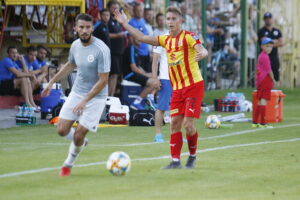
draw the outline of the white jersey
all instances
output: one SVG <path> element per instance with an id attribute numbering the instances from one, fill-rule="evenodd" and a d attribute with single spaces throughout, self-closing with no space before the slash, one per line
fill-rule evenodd
<path id="1" fill-rule="evenodd" d="M 159 67 L 159 78 L 162 79 L 169 80 L 168 65 L 166 50 L 163 47 L 159 46 L 154 46 L 153 49 L 153 53 L 157 53 L 160 54 Z"/>

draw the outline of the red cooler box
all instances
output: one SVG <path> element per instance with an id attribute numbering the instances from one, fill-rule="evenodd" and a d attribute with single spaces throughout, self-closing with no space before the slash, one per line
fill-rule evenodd
<path id="1" fill-rule="evenodd" d="M 272 90 L 271 93 L 271 99 L 267 102 L 266 113 L 266 123 L 275 123 L 282 122 L 283 103 L 283 99 L 285 96 L 282 92 L 281 90 Z M 257 96 L 257 92 L 256 90 L 252 93 L 253 101 L 253 109 L 252 118 L 254 121 L 254 117 L 256 112 L 256 108 L 258 101 Z M 258 123 L 261 123 L 259 119 Z"/>

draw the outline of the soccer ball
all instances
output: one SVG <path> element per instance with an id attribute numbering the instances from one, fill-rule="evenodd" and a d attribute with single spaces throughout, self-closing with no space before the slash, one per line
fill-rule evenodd
<path id="1" fill-rule="evenodd" d="M 117 176 L 122 176 L 129 172 L 131 167 L 131 162 L 130 158 L 126 153 L 122 152 L 118 151 L 120 152 L 115 152 L 110 155 L 108 160 L 107 161 L 106 166 L 110 173 Z"/>
<path id="2" fill-rule="evenodd" d="M 209 115 L 206 120 L 205 125 L 205 127 L 211 129 L 215 129 L 219 128 L 221 123 L 219 119 L 216 115 Z"/>

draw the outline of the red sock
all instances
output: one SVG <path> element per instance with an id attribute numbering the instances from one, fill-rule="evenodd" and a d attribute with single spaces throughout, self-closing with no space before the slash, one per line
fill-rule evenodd
<path id="1" fill-rule="evenodd" d="M 266 124 L 266 106 L 265 105 L 261 105 L 260 107 L 261 117 L 261 124 L 264 125 Z"/>
<path id="2" fill-rule="evenodd" d="M 182 137 L 182 133 L 180 132 L 175 132 L 177 133 L 172 133 L 170 137 L 170 147 L 171 155 L 172 159 L 178 159 L 179 161 L 180 157 L 181 149 L 183 144 Z"/>
<path id="3" fill-rule="evenodd" d="M 256 107 L 256 111 L 253 123 L 258 123 L 259 121 L 259 117 L 261 112 L 260 105 L 257 105 Z"/>
<path id="4" fill-rule="evenodd" d="M 191 156 L 195 156 L 196 155 L 197 145 L 198 137 L 198 133 L 196 130 L 196 132 L 193 136 L 189 136 L 187 133 L 186 136 L 188 144 L 189 151 Z"/>

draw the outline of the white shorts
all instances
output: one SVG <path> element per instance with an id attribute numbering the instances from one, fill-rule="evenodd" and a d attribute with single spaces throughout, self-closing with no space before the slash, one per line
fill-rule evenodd
<path id="1" fill-rule="evenodd" d="M 74 107 L 85 97 L 74 92 L 71 92 L 69 95 L 60 112 L 59 117 L 60 118 L 73 121 L 79 121 L 79 125 L 80 124 L 89 130 L 93 132 L 96 132 L 98 127 L 99 121 L 103 111 L 106 103 L 106 99 L 98 99 L 94 98 L 89 101 L 86 105 L 86 106 L 81 115 L 78 115 L 73 112 Z"/>

